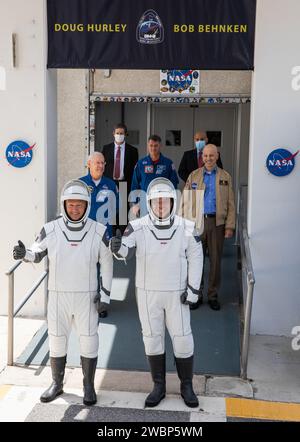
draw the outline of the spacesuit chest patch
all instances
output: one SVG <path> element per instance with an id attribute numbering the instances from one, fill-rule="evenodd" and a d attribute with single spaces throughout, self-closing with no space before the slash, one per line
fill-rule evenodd
<path id="1" fill-rule="evenodd" d="M 108 195 L 108 191 L 106 190 L 100 190 L 97 195 L 96 197 L 96 201 L 100 203 L 105 201 L 107 199 Z"/>
<path id="2" fill-rule="evenodd" d="M 154 169 L 153 165 L 146 165 L 144 168 L 145 173 L 153 173 Z"/>
<path id="3" fill-rule="evenodd" d="M 156 174 L 161 174 L 166 170 L 166 166 L 164 165 L 157 165 Z"/>

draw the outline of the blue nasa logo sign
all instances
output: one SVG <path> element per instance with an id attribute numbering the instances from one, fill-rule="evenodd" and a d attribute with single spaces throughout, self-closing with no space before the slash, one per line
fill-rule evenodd
<path id="1" fill-rule="evenodd" d="M 164 39 L 164 28 L 162 24 L 161 20 L 157 13 L 151 9 L 145 12 L 142 16 L 138 24 L 136 32 L 136 37 L 138 42 L 144 44 L 154 44 L 161 43 Z"/>
<path id="2" fill-rule="evenodd" d="M 17 140 L 10 143 L 6 150 L 6 158 L 9 164 L 17 168 L 21 168 L 25 167 L 31 163 L 33 155 L 33 149 L 35 146 L 35 144 L 31 146 L 27 143 L 21 140 Z"/>
<path id="3" fill-rule="evenodd" d="M 280 148 L 275 150 L 271 152 L 267 158 L 266 165 L 269 172 L 274 175 L 280 177 L 289 175 L 293 171 L 295 164 L 295 158 L 299 152 L 299 150 L 293 155 L 289 150 Z"/>
<path id="4" fill-rule="evenodd" d="M 183 92 L 181 91 L 186 90 L 192 85 L 193 77 L 193 71 L 191 70 L 169 70 L 167 73 L 167 79 L 170 89 L 171 92 L 177 91 L 179 92 Z"/>

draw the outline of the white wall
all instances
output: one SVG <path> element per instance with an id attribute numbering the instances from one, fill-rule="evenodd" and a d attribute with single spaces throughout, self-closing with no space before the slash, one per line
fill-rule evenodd
<path id="1" fill-rule="evenodd" d="M 56 79 L 55 72 L 49 73 L 46 69 L 46 0 L 9 0 L 0 0 L 0 65 L 6 70 L 6 90 L 0 90 L 0 190 L 1 206 L 0 229 L 0 314 L 7 314 L 7 280 L 3 273 L 14 263 L 12 256 L 12 248 L 18 239 L 22 239 L 27 246 L 31 243 L 47 219 L 52 217 L 56 201 L 56 95 Z M 5 150 L 9 143 L 17 139 L 37 144 L 33 154 L 33 159 L 29 166 L 19 169 L 9 166 L 5 158 Z M 44 268 L 43 264 L 36 265 L 24 264 L 16 272 L 16 302 L 22 298 L 26 290 L 30 288 Z M 23 315 L 42 315 L 44 306 L 43 290 L 41 289 L 22 311 Z M 17 33 L 17 67 L 12 67 L 12 50 L 11 37 L 12 33 Z M 47 181 L 48 175 L 51 186 L 48 194 Z"/>
<path id="2" fill-rule="evenodd" d="M 300 65 L 300 52 L 299 48 L 300 36 L 299 18 L 300 14 L 300 0 L 258 0 L 255 54 L 255 71 L 253 77 L 249 177 L 249 207 L 248 216 L 251 250 L 256 281 L 252 322 L 252 333 L 281 335 L 290 335 L 292 327 L 300 324 L 300 285 L 299 280 L 300 270 L 300 200 L 299 196 L 300 186 L 300 155 L 296 159 L 295 170 L 287 177 L 279 178 L 269 174 L 265 166 L 267 155 L 277 147 L 288 147 L 293 153 L 300 148 L 300 93 L 293 90 L 291 86 L 292 79 L 291 72 L 293 67 Z"/>

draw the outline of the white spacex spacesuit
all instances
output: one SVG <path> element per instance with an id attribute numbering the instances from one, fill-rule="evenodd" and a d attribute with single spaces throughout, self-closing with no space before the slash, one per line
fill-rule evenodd
<path id="1" fill-rule="evenodd" d="M 188 357 L 192 355 L 194 349 L 193 338 L 190 323 L 190 307 L 181 303 L 180 297 L 188 287 L 193 291 L 198 292 L 201 280 L 202 256 L 199 240 L 194 235 L 194 223 L 179 217 L 175 215 L 167 228 L 154 224 L 149 214 L 141 218 L 130 222 L 123 235 L 121 248 L 117 254 L 125 258 L 136 248 L 136 292 L 139 315 L 142 326 L 146 355 L 155 355 L 165 353 L 165 323 L 167 327 L 172 340 L 175 357 Z"/>
<path id="2" fill-rule="evenodd" d="M 139 316 L 141 323 L 145 351 L 150 363 L 152 375 L 155 384 L 155 356 L 163 358 L 165 351 L 165 325 L 171 337 L 175 359 L 179 360 L 192 358 L 194 350 L 194 345 L 190 322 L 190 313 L 189 304 L 197 302 L 201 280 L 203 261 L 203 256 L 201 243 L 193 222 L 175 215 L 176 207 L 176 192 L 171 182 L 164 178 L 157 178 L 150 183 L 147 193 L 147 201 L 148 215 L 129 223 L 123 235 L 122 240 L 114 250 L 113 244 L 116 244 L 116 239 L 112 239 L 112 250 L 118 258 L 129 258 L 136 250 L 136 293 Z M 160 219 L 152 210 L 151 201 L 160 198 L 170 198 L 173 202 L 172 209 L 166 218 Z M 155 406 L 163 396 L 163 388 L 160 394 L 146 400 L 146 406 Z M 165 370 L 162 360 L 161 372 Z"/>
<path id="3" fill-rule="evenodd" d="M 113 272 L 113 261 L 111 252 L 109 248 L 109 237 L 105 226 L 88 218 L 91 203 L 89 190 L 86 184 L 78 180 L 73 180 L 65 185 L 61 197 L 61 206 L 62 216 L 55 220 L 44 225 L 38 237 L 32 246 L 25 251 L 24 261 L 39 262 L 47 255 L 49 263 L 48 291 L 49 291 L 47 315 L 50 353 L 50 360 L 54 363 L 66 357 L 68 344 L 68 340 L 74 318 L 76 330 L 79 336 L 81 357 L 83 369 L 85 362 L 89 363 L 93 360 L 95 369 L 98 352 L 98 314 L 95 302 L 98 284 L 97 277 L 97 263 L 101 263 L 101 302 L 109 303 Z M 82 218 L 78 221 L 73 221 L 68 215 L 65 205 L 66 200 L 80 200 L 86 202 L 86 209 Z M 53 400 L 53 394 L 49 400 L 48 394 L 46 402 Z"/>

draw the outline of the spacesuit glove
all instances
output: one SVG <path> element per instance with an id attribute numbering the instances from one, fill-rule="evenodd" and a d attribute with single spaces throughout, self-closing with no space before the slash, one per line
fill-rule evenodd
<path id="1" fill-rule="evenodd" d="M 97 310 L 99 314 L 103 313 L 105 311 L 106 313 L 109 307 L 109 304 L 105 303 L 107 302 L 103 302 L 99 301 L 101 302 L 97 304 Z"/>
<path id="2" fill-rule="evenodd" d="M 17 246 L 14 246 L 13 251 L 13 257 L 15 260 L 19 260 L 24 258 L 26 254 L 26 249 L 24 244 L 19 239 Z"/>
<path id="3" fill-rule="evenodd" d="M 192 305 L 196 303 L 197 302 L 199 297 L 198 293 L 194 293 L 188 286 L 187 289 L 184 293 L 181 294 L 181 300 L 182 304 L 188 305 Z"/>
<path id="4" fill-rule="evenodd" d="M 100 292 L 98 292 L 94 299 L 94 303 L 96 304 L 96 308 L 99 314 L 103 312 L 103 311 L 107 311 L 108 309 L 109 304 L 105 302 L 101 301 L 101 296 Z"/>
<path id="5" fill-rule="evenodd" d="M 116 253 L 120 250 L 122 243 L 122 234 L 120 230 L 118 228 L 116 231 L 116 236 L 112 237 L 110 241 L 110 248 L 112 253 Z"/>

